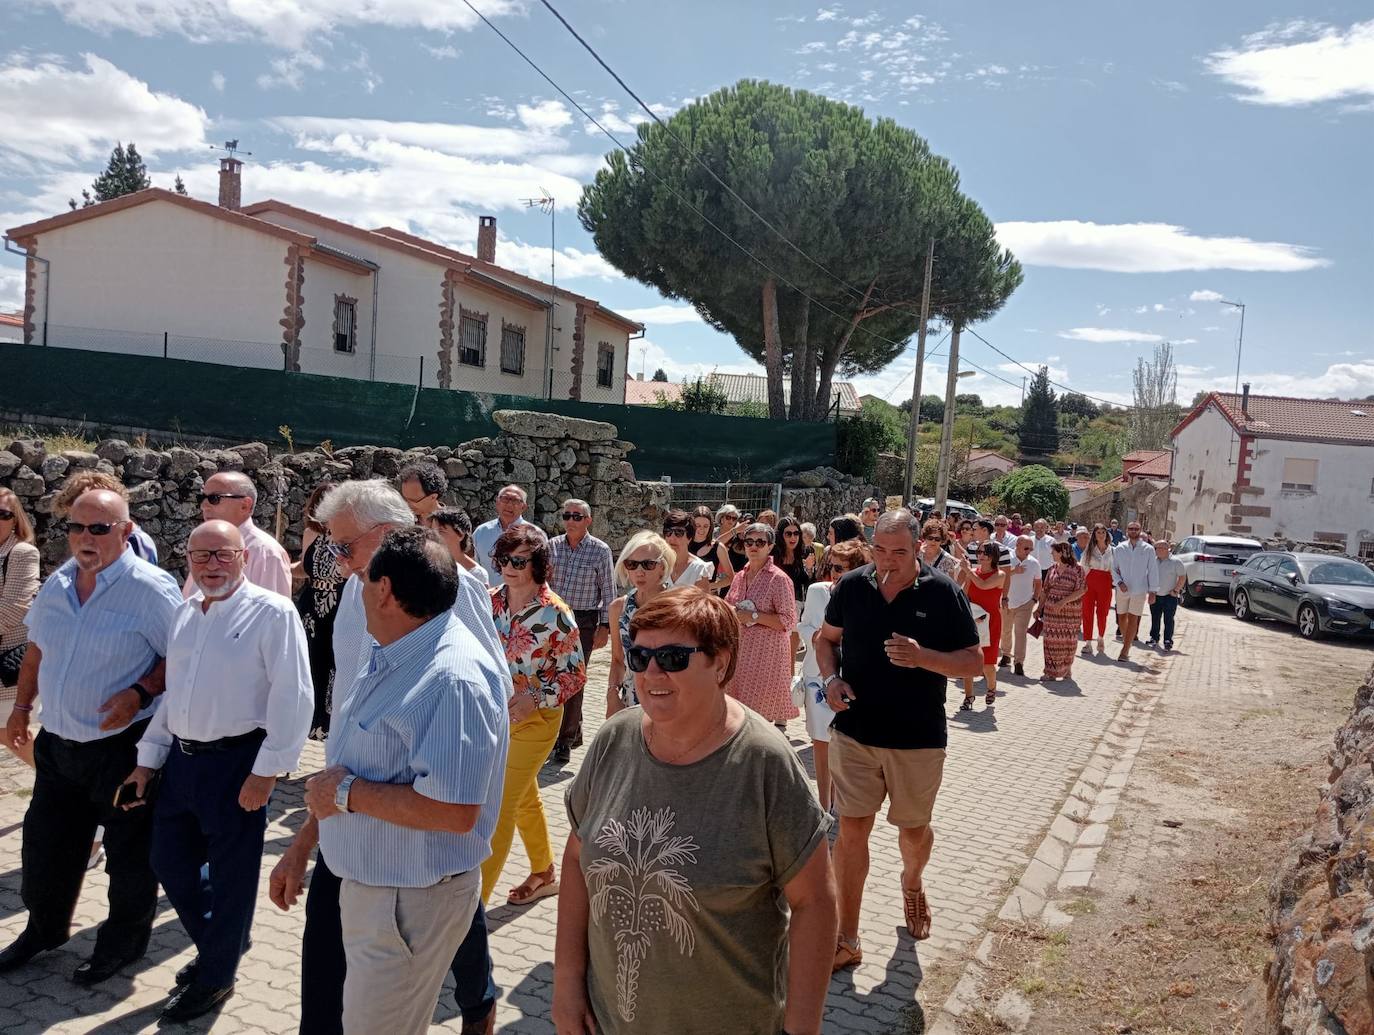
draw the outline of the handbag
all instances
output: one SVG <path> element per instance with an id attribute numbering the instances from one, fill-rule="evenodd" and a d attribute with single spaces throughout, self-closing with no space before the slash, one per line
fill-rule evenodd
<path id="1" fill-rule="evenodd" d="M 1044 627 L 1044 605 L 1042 604 L 1035 613 L 1034 619 L 1027 629 L 1028 635 L 1037 639 L 1041 637 Z"/>
<path id="2" fill-rule="evenodd" d="M 21 665 L 29 644 L 26 642 L 0 650 L 0 686 L 10 687 L 16 685 Z M 0 587 L 3 587 L 7 572 L 9 556 L 0 558 Z"/>

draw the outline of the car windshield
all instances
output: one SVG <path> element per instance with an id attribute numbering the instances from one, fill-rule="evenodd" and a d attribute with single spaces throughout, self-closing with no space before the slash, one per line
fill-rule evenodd
<path id="1" fill-rule="evenodd" d="M 1236 556 L 1247 556 L 1259 551 L 1261 547 L 1257 544 L 1210 541 L 1203 541 L 1203 551 L 1212 554 L 1226 554 Z"/>
<path id="2" fill-rule="evenodd" d="M 1307 562 L 1303 567 L 1307 581 L 1312 584 L 1361 586 L 1374 587 L 1374 572 L 1364 565 L 1351 560 L 1332 560 L 1328 561 Z"/>

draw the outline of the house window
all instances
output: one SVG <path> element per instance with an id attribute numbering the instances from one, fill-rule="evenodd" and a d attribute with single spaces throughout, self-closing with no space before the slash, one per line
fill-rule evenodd
<path id="1" fill-rule="evenodd" d="M 484 368 L 487 333 L 487 315 L 460 308 L 458 363 Z"/>
<path id="2" fill-rule="evenodd" d="M 1362 539 L 1359 544 L 1358 553 L 1359 559 L 1366 561 L 1374 560 L 1374 539 Z"/>
<path id="3" fill-rule="evenodd" d="M 598 348 L 597 367 L 597 386 L 608 389 L 612 387 L 614 378 L 615 356 L 614 346 L 601 341 Z"/>
<path id="4" fill-rule="evenodd" d="M 356 309 L 357 299 L 339 294 L 335 296 L 333 332 L 335 353 L 355 354 L 356 344 Z"/>
<path id="5" fill-rule="evenodd" d="M 1282 490 L 1300 492 L 1314 492 L 1317 475 L 1318 460 L 1313 459 L 1285 458 L 1282 477 Z"/>
<path id="6" fill-rule="evenodd" d="M 518 375 L 523 374 L 525 359 L 525 327 L 506 324 L 503 319 L 500 364 L 500 372 Z"/>

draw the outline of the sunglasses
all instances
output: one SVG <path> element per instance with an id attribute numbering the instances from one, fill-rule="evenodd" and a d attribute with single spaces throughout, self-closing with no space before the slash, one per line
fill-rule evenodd
<path id="1" fill-rule="evenodd" d="M 346 559 L 351 557 L 354 545 L 383 525 L 379 524 L 371 527 L 354 539 L 347 542 L 330 542 L 325 545 L 328 551 L 335 559 Z"/>
<path id="2" fill-rule="evenodd" d="M 795 537 L 800 535 L 800 532 L 797 530 L 791 530 L 789 529 L 783 533 L 785 537 Z"/>
<path id="3" fill-rule="evenodd" d="M 641 673 L 647 671 L 651 657 L 655 661 L 665 673 L 675 673 L 683 671 L 689 664 L 691 655 L 702 651 L 702 648 L 679 645 L 667 645 L 662 647 L 652 648 L 637 646 L 630 647 L 625 653 L 628 667 L 634 672 Z"/>
<path id="4" fill-rule="evenodd" d="M 15 514 L 13 511 L 6 509 L 0 509 L 0 521 L 6 521 L 15 519 Z"/>
<path id="5" fill-rule="evenodd" d="M 657 567 L 662 563 L 661 559 L 654 558 L 641 560 L 635 559 L 629 559 L 624 562 L 624 566 L 627 571 L 634 571 L 641 570 L 650 571 Z"/>
<path id="6" fill-rule="evenodd" d="M 514 570 L 519 571 L 524 570 L 530 562 L 532 558 L 528 557 L 520 557 L 509 555 L 497 555 L 493 556 L 493 564 L 500 570 L 508 566 Z"/>
<path id="7" fill-rule="evenodd" d="M 745 538 L 741 540 L 745 547 L 767 547 L 772 545 L 767 539 L 759 538 Z"/>
<path id="8" fill-rule="evenodd" d="M 245 552 L 245 550 L 224 548 L 216 550 L 208 550 L 200 549 L 187 551 L 187 556 L 192 563 L 201 564 L 207 563 L 212 556 L 221 563 L 228 564 L 232 563 L 236 557 Z"/>
<path id="9" fill-rule="evenodd" d="M 670 528 L 664 530 L 664 538 L 672 538 L 685 537 L 689 535 L 689 530 L 682 528 Z"/>
<path id="10" fill-rule="evenodd" d="M 417 498 L 413 498 L 402 493 L 402 498 L 408 503 L 413 504 L 417 504 L 432 497 L 436 497 L 439 493 L 427 493 Z"/>
<path id="11" fill-rule="evenodd" d="M 63 524 L 63 532 L 68 536 L 88 533 L 93 536 L 104 536 L 110 534 L 112 530 L 127 522 L 121 521 L 110 523 L 97 523 L 85 524 L 77 522 L 68 521 Z"/>
<path id="12" fill-rule="evenodd" d="M 561 518 L 565 523 L 570 521 L 577 522 L 587 520 L 587 515 L 577 512 L 566 511 L 561 514 Z"/>

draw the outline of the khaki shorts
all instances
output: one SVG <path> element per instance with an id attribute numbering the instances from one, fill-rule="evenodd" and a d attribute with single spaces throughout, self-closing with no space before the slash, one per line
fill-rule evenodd
<path id="1" fill-rule="evenodd" d="M 1144 614 L 1146 610 L 1148 593 L 1129 594 L 1117 589 L 1115 593 L 1115 607 L 1118 615 L 1131 615 L 1140 616 Z"/>
<path id="2" fill-rule="evenodd" d="M 946 751 L 942 749 L 893 749 L 867 746 L 832 729 L 829 753 L 829 763 L 837 812 L 841 817 L 860 818 L 876 815 L 885 797 L 889 799 L 887 822 L 900 828 L 924 827 L 930 824 L 934 805 L 941 784 Z"/>

